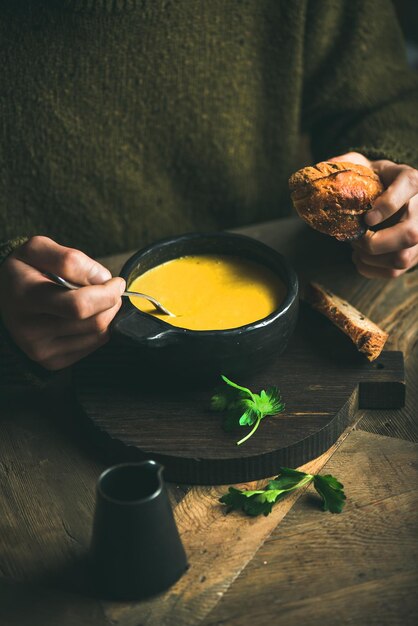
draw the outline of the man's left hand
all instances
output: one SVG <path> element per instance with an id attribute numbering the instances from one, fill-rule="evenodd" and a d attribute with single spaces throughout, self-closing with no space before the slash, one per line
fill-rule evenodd
<path id="1" fill-rule="evenodd" d="M 407 165 L 399 164 L 386 160 L 371 161 L 360 153 L 352 152 L 329 159 L 331 161 L 345 161 L 368 166 L 378 174 L 386 190 L 375 201 L 372 209 L 365 215 L 365 223 L 372 228 L 382 224 L 382 228 L 376 231 L 368 230 L 362 238 L 352 244 L 353 250 L 353 261 L 359 273 L 368 278 L 395 278 L 401 275 L 418 264 L 418 170 Z"/>

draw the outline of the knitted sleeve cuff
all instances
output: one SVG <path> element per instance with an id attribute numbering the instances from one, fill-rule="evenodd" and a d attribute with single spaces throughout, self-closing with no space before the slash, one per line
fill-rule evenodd
<path id="1" fill-rule="evenodd" d="M 4 262 L 9 255 L 17 248 L 22 245 L 28 240 L 28 236 L 21 236 L 4 242 L 0 243 L 0 264 Z"/>

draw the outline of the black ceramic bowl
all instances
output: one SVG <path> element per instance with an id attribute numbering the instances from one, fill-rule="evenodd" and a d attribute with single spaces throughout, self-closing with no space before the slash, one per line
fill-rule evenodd
<path id="1" fill-rule="evenodd" d="M 112 325 L 112 340 L 135 349 L 138 359 L 150 377 L 167 375 L 171 378 L 191 378 L 208 382 L 221 373 L 232 375 L 257 371 L 267 365 L 272 358 L 285 350 L 296 323 L 298 308 L 298 282 L 296 273 L 282 255 L 259 241 L 245 236 L 227 233 L 203 234 L 198 233 L 180 236 L 158 242 L 134 254 L 124 265 L 120 274 L 126 281 L 128 286 L 137 276 L 162 263 L 185 255 L 204 254 L 229 254 L 251 260 L 266 266 L 280 277 L 287 288 L 287 294 L 280 307 L 267 317 L 243 326 L 227 330 L 197 331 L 175 327 L 159 319 L 140 311 L 126 298 Z"/>

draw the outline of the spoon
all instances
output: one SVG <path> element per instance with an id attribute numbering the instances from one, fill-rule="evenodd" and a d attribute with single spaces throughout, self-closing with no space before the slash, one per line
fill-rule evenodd
<path id="1" fill-rule="evenodd" d="M 172 313 L 153 297 L 142 293 L 130 291 L 125 291 L 120 295 L 130 297 L 140 297 L 145 299 L 149 301 L 155 308 L 158 312 L 172 317 L 176 316 Z M 84 285 L 79 285 L 72 283 L 61 277 L 53 273 L 49 272 L 43 272 L 44 275 L 58 285 L 69 289 L 74 290 L 81 288 Z"/>

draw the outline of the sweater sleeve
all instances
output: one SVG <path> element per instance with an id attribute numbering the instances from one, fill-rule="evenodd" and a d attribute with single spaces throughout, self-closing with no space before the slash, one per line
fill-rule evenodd
<path id="1" fill-rule="evenodd" d="M 25 243 L 28 239 L 28 237 L 25 236 L 21 237 L 17 237 L 17 238 L 0 243 L 0 266 L 14 250 Z"/>
<path id="2" fill-rule="evenodd" d="M 310 133 L 313 156 L 318 161 L 349 151 L 357 151 L 372 159 L 386 158 L 392 161 L 418 167 L 418 76 L 407 67 L 403 38 L 390 0 L 309 0 L 307 7 L 305 33 L 304 64 L 304 87 L 302 111 L 302 131 Z"/>

